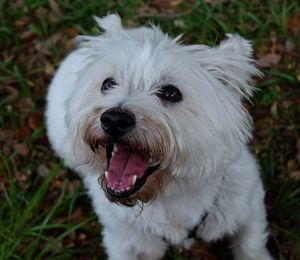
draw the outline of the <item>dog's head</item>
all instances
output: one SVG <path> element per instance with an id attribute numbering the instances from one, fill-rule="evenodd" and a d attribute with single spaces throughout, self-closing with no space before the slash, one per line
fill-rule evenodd
<path id="1" fill-rule="evenodd" d="M 123 29 L 118 15 L 110 15 L 101 19 L 96 17 L 97 24 L 105 31 L 99 36 L 80 36 L 77 54 L 86 56 L 84 67 L 79 71 L 75 89 L 66 102 L 68 109 L 66 119 L 72 140 L 75 163 L 87 164 L 100 172 L 102 186 L 110 200 L 130 206 L 140 201 L 146 202 L 154 199 L 168 181 L 174 178 L 192 178 L 216 172 L 218 168 L 238 155 L 242 146 L 246 143 L 251 135 L 251 119 L 241 103 L 244 97 L 249 98 L 252 92 L 250 85 L 251 76 L 258 74 L 251 58 L 252 49 L 249 42 L 236 35 L 229 35 L 229 39 L 214 48 L 203 45 L 184 45 L 179 43 L 180 37 L 172 39 L 155 27 L 131 29 Z"/>

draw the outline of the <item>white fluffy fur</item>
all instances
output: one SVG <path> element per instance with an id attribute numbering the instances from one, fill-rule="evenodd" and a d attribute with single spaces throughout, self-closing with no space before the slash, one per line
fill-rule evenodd
<path id="1" fill-rule="evenodd" d="M 255 159 L 248 149 L 247 144 L 251 136 L 252 124 L 250 115 L 243 109 L 241 102 L 243 98 L 248 98 L 252 95 L 251 76 L 259 74 L 253 63 L 251 43 L 237 35 L 231 35 L 218 46 L 213 48 L 203 45 L 183 45 L 179 43 L 179 38 L 171 39 L 156 27 L 132 29 L 124 29 L 118 15 L 110 15 L 103 18 L 95 18 L 98 24 L 105 32 L 99 36 L 79 36 L 79 48 L 70 54 L 61 65 L 49 89 L 47 100 L 48 104 L 46 113 L 49 138 L 54 149 L 67 165 L 80 173 L 90 196 L 95 210 L 103 226 L 103 242 L 110 260 L 161 259 L 168 245 L 162 238 L 173 244 L 188 244 L 186 238 L 188 231 L 196 225 L 205 211 L 209 211 L 208 217 L 198 230 L 197 235 L 207 241 L 219 239 L 226 235 L 230 235 L 234 238 L 233 243 L 235 259 L 254 260 L 267 260 L 271 258 L 265 247 L 267 236 L 267 227 L 264 204 L 264 192 L 259 175 L 259 169 Z M 80 131 L 87 117 L 96 107 L 109 108 L 119 105 L 133 112 L 139 123 L 139 118 L 146 114 L 162 123 L 170 136 L 170 154 L 162 163 L 162 167 L 169 169 L 175 178 L 153 202 L 145 205 L 141 213 L 138 206 L 127 208 L 110 202 L 106 197 L 97 180 L 106 167 L 105 160 L 94 163 L 85 163 L 94 156 L 88 145 L 84 143 Z M 154 94 L 158 86 L 164 83 L 171 83 L 178 86 L 183 96 L 183 101 L 177 104 L 162 104 Z M 112 75 L 120 85 L 104 96 L 100 91 L 103 80 Z M 218 192 L 219 196 L 215 205 L 213 201 Z"/>

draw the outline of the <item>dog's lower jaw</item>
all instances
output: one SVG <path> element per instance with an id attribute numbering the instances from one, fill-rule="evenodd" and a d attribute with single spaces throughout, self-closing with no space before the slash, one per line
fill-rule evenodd
<path id="1" fill-rule="evenodd" d="M 128 207 L 133 207 L 137 205 L 142 208 L 145 203 L 150 203 L 156 199 L 163 191 L 164 187 L 172 180 L 172 176 L 168 170 L 157 170 L 147 177 L 147 179 L 142 187 L 131 195 L 123 197 L 112 196 L 107 189 L 107 183 L 105 178 L 103 175 L 99 178 L 99 182 L 103 191 L 106 195 L 107 199 L 111 202 Z"/>

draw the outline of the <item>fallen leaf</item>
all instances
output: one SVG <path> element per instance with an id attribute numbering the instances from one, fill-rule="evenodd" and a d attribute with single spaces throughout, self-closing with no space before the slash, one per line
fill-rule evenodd
<path id="1" fill-rule="evenodd" d="M 181 4 L 182 2 L 182 0 L 170 0 L 169 2 L 170 6 L 177 6 Z"/>
<path id="2" fill-rule="evenodd" d="M 68 193 L 73 193 L 79 188 L 81 184 L 79 180 L 74 180 L 72 181 L 68 184 L 68 185 L 67 189 Z"/>
<path id="3" fill-rule="evenodd" d="M 74 40 L 72 39 L 68 39 L 70 40 L 65 41 L 64 45 L 64 49 L 67 53 L 68 52 L 74 47 Z"/>
<path id="4" fill-rule="evenodd" d="M 26 173 L 17 171 L 14 175 L 14 179 L 20 188 L 25 191 L 26 190 L 27 190 L 30 185 L 28 181 L 28 175 Z"/>
<path id="5" fill-rule="evenodd" d="M 79 34 L 80 32 L 77 28 L 73 27 L 70 27 L 65 30 L 66 34 L 70 37 L 73 37 Z"/>
<path id="6" fill-rule="evenodd" d="M 78 239 L 81 240 L 85 240 L 87 236 L 85 235 L 87 234 L 81 233 L 78 234 Z"/>
<path id="7" fill-rule="evenodd" d="M 24 31 L 22 34 L 21 32 L 20 39 L 27 42 L 34 40 L 36 37 L 37 36 L 36 33 L 30 30 L 26 30 L 28 31 Z"/>
<path id="8" fill-rule="evenodd" d="M 273 65 L 277 65 L 281 59 L 281 55 L 273 53 L 269 53 L 263 56 L 259 59 L 257 64 L 262 68 L 269 68 Z"/>
<path id="9" fill-rule="evenodd" d="M 36 17 L 44 17 L 48 12 L 48 10 L 47 9 L 43 7 L 40 7 L 36 9 L 35 12 Z"/>
<path id="10" fill-rule="evenodd" d="M 272 105 L 270 111 L 273 116 L 276 117 L 278 116 L 278 103 L 275 101 Z"/>
<path id="11" fill-rule="evenodd" d="M 288 160 L 287 165 L 287 171 L 290 172 L 295 170 L 296 164 L 295 160 Z"/>
<path id="12" fill-rule="evenodd" d="M 37 171 L 39 176 L 43 178 L 46 178 L 49 174 L 50 170 L 44 165 L 42 164 L 38 166 Z"/>
<path id="13" fill-rule="evenodd" d="M 293 172 L 289 175 L 291 179 L 296 180 L 294 181 L 299 181 L 300 179 L 300 171 L 295 171 Z"/>
<path id="14" fill-rule="evenodd" d="M 54 0 L 49 0 L 48 3 L 50 7 L 50 8 L 55 15 L 57 16 L 61 16 L 61 11 L 58 3 Z"/>
<path id="15" fill-rule="evenodd" d="M 15 137 L 14 135 L 16 141 L 20 142 L 20 143 L 27 139 L 28 139 L 31 134 L 30 128 L 22 126 L 24 127 L 18 129 L 17 131 L 16 129 Z"/>
<path id="16" fill-rule="evenodd" d="M 288 23 L 288 28 L 292 33 L 296 35 L 299 34 L 300 34 L 300 14 L 299 12 L 297 13 L 291 17 Z"/>
<path id="17" fill-rule="evenodd" d="M 152 6 L 156 7 L 159 11 L 168 13 L 172 12 L 172 8 L 173 9 L 182 3 L 182 0 L 152 0 L 151 3 Z"/>
<path id="18" fill-rule="evenodd" d="M 29 149 L 27 145 L 28 144 L 22 143 L 20 143 L 16 145 L 15 148 L 18 153 L 24 157 L 26 157 L 29 153 Z"/>
<path id="19" fill-rule="evenodd" d="M 35 130 L 41 125 L 42 117 L 39 113 L 35 113 L 31 115 L 30 116 L 28 120 L 28 126 L 29 126 L 31 130 Z"/>
<path id="20" fill-rule="evenodd" d="M 85 217 L 85 216 L 82 209 L 81 208 L 77 208 L 73 213 L 71 217 L 72 221 L 72 223 L 78 223 L 82 221 Z"/>
<path id="21" fill-rule="evenodd" d="M 10 155 L 11 151 L 10 147 L 8 145 L 4 144 L 2 148 L 1 148 L 4 155 L 6 156 Z"/>
<path id="22" fill-rule="evenodd" d="M 15 25 L 18 29 L 22 29 L 24 27 L 29 23 L 30 19 L 28 16 L 25 16 L 21 18 L 16 21 L 15 20 Z"/>
<path id="23" fill-rule="evenodd" d="M 284 47 L 286 52 L 290 52 L 290 53 L 294 51 L 295 49 L 295 44 L 293 40 L 294 39 L 288 38 L 285 43 L 285 46 Z"/>
<path id="24" fill-rule="evenodd" d="M 30 112 L 33 106 L 33 102 L 30 98 L 24 97 L 23 97 L 19 100 L 18 105 L 18 106 L 21 112 Z"/>
<path id="25" fill-rule="evenodd" d="M 50 56 L 51 54 L 50 49 L 50 45 L 45 42 L 37 42 L 34 47 L 34 48 L 38 53 L 43 55 L 46 56 Z"/>
<path id="26" fill-rule="evenodd" d="M 278 48 L 278 40 L 276 35 L 272 35 L 271 38 L 271 53 L 274 54 Z"/>
<path id="27" fill-rule="evenodd" d="M 3 60 L 5 63 L 10 63 L 15 58 L 15 54 L 13 53 L 8 52 L 4 51 L 2 52 Z"/>
<path id="28" fill-rule="evenodd" d="M 54 45 L 58 44 L 58 43 L 63 41 L 63 37 L 64 37 L 63 33 L 60 31 L 52 35 L 48 38 L 47 39 L 45 42 L 46 46 L 49 46 L 50 47 Z"/>
<path id="29" fill-rule="evenodd" d="M 62 180 L 56 179 L 54 180 L 53 180 L 51 184 L 52 184 L 51 187 L 52 185 L 51 189 L 52 188 L 62 189 L 64 185 L 64 182 Z"/>
<path id="30" fill-rule="evenodd" d="M 137 11 L 139 17 L 143 17 L 149 15 L 156 15 L 158 14 L 158 10 L 154 8 L 147 6 L 142 6 L 138 8 Z"/>
<path id="31" fill-rule="evenodd" d="M 208 251 L 208 250 L 200 248 L 197 248 L 192 250 L 192 256 L 194 257 L 198 257 L 195 259 L 212 260 L 217 260 L 219 259 Z"/>
<path id="32" fill-rule="evenodd" d="M 45 73 L 48 77 L 52 78 L 55 72 L 55 69 L 54 68 L 51 64 L 47 63 L 45 67 Z"/>

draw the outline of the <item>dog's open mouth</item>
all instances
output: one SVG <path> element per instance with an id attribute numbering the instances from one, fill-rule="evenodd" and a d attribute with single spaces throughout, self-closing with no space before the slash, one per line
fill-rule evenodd
<path id="1" fill-rule="evenodd" d="M 106 187 L 107 191 L 111 196 L 119 198 L 124 198 L 129 196 L 133 194 L 143 187 L 146 182 L 148 177 L 158 169 L 159 165 L 153 165 L 153 160 L 149 155 L 149 159 L 144 159 L 136 153 L 133 152 L 130 148 L 124 145 L 116 143 L 109 141 L 106 146 L 107 164 L 108 166 L 105 172 L 106 183 Z"/>

